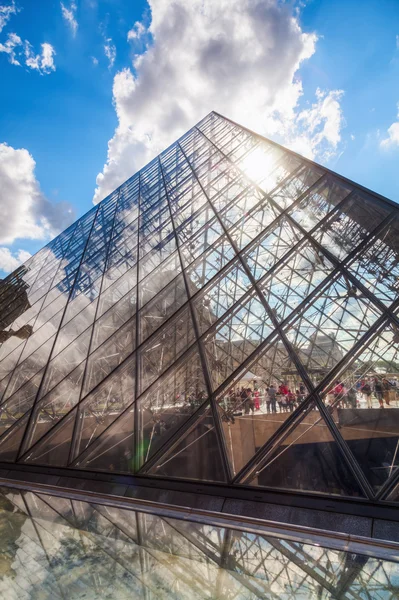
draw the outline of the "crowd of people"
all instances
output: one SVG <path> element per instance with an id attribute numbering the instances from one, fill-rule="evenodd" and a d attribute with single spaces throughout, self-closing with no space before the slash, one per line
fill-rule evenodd
<path id="1" fill-rule="evenodd" d="M 254 414 L 256 410 L 267 413 L 286 412 L 292 412 L 295 408 L 301 404 L 307 394 L 305 386 L 301 383 L 298 388 L 294 391 L 289 388 L 286 382 L 277 386 L 272 383 L 265 388 L 255 385 L 253 389 L 249 387 L 244 387 L 238 388 L 231 393 L 229 400 L 230 408 L 234 408 L 237 410 L 243 410 L 244 414 Z"/>
<path id="2" fill-rule="evenodd" d="M 327 403 L 341 408 L 357 408 L 361 407 L 373 408 L 373 399 L 377 400 L 380 408 L 389 407 L 397 400 L 397 392 L 399 392 L 398 383 L 396 378 L 389 379 L 385 377 L 375 376 L 361 379 L 352 385 L 348 385 L 346 382 L 336 381 L 334 385 L 327 393 Z"/>
<path id="3" fill-rule="evenodd" d="M 231 391 L 227 404 L 230 411 L 246 415 L 253 414 L 258 411 L 262 413 L 293 412 L 303 401 L 308 394 L 304 384 L 300 383 L 297 388 L 292 388 L 285 382 L 280 384 L 270 384 L 264 388 L 254 383 L 252 388 L 243 386 Z M 352 385 L 338 380 L 323 396 L 326 404 L 332 407 L 344 409 L 351 408 L 360 408 L 391 407 L 399 398 L 399 385 L 396 379 L 375 376 L 361 379 Z"/>

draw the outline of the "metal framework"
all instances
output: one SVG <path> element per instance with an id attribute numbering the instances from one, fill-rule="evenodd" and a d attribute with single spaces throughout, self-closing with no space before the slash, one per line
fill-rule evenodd
<path id="1" fill-rule="evenodd" d="M 214 598 L 226 600 L 245 598 L 295 599 L 300 598 L 355 600 L 363 598 L 398 598 L 397 563 L 352 551 L 328 548 L 321 544 L 315 545 L 280 535 L 216 525 L 203 520 L 199 522 L 183 520 L 167 514 L 153 514 L 148 510 L 129 510 L 110 504 L 103 504 L 95 498 L 91 501 L 2 487 L 0 494 L 2 535 L 2 574 L 0 592 L 6 597 L 35 597 L 39 594 L 61 599 L 81 596 L 129 598 L 133 595 L 147 599 L 163 597 L 184 598 Z"/>
<path id="2" fill-rule="evenodd" d="M 395 503 L 399 498 L 399 248 L 398 205 L 212 112 L 190 131 L 0 283 L 0 462 L 70 469 L 181 479 Z"/>

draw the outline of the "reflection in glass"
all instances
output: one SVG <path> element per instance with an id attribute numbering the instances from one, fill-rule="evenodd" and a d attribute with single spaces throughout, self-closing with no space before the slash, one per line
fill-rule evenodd
<path id="1" fill-rule="evenodd" d="M 392 325 L 383 328 L 366 347 L 361 350 L 356 359 L 342 369 L 339 375 L 324 387 L 323 398 L 339 430 L 374 489 L 378 491 L 383 483 L 394 474 L 399 466 L 399 330 Z"/>
<path id="2" fill-rule="evenodd" d="M 311 492 L 320 492 L 331 495 L 358 496 L 363 495 L 354 477 L 342 459 L 342 455 L 338 446 L 316 404 L 312 400 L 303 410 L 297 413 L 296 419 L 273 445 L 271 449 L 263 460 L 253 470 L 247 481 L 254 485 Z"/>
<path id="3" fill-rule="evenodd" d="M 324 600 L 334 597 L 349 600 L 356 598 L 394 598 L 397 587 L 398 563 L 379 558 L 294 540 L 281 534 L 277 537 L 230 529 L 205 522 L 197 523 L 166 516 L 115 508 L 47 495 L 2 488 L 0 498 L 2 572 L 0 578 L 0 593 L 6 598 L 90 598 L 97 600 L 105 598 L 171 598 L 181 600 L 211 598 L 218 600 L 273 598 Z"/>
<path id="4" fill-rule="evenodd" d="M 0 461 L 37 465 L 200 479 L 237 484 L 251 477 L 255 485 L 330 494 L 359 495 L 355 477 L 364 473 L 363 483 L 371 500 L 377 494 L 384 498 L 398 472 L 399 432 L 395 417 L 399 307 L 398 211 L 397 206 L 212 112 L 178 140 L 0 283 Z M 284 452 L 266 468 L 276 441 Z M 310 468 L 292 472 L 285 457 Z M 310 393 L 317 403 L 305 416 L 303 412 Z M 289 445 L 283 432 L 294 423 L 299 431 L 289 430 Z M 331 472 L 329 476 L 316 475 L 322 468 Z M 320 420 L 319 407 L 326 416 L 326 424 Z"/>
<path id="5" fill-rule="evenodd" d="M 139 451 L 141 455 L 141 463 L 146 461 L 174 434 L 181 424 L 203 404 L 207 398 L 206 386 L 198 349 L 194 347 L 192 351 L 169 372 L 138 399 L 137 404 L 139 423 Z"/>

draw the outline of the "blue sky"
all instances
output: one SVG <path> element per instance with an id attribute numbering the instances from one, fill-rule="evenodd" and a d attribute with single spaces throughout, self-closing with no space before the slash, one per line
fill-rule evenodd
<path id="1" fill-rule="evenodd" d="M 399 2 L 395 0 L 362 0 L 361 9 L 357 0 L 311 0 L 298 4 L 271 0 L 158 0 L 127 2 L 123 0 L 39 0 L 0 0 L 0 70 L 1 76 L 0 119 L 0 277 L 37 250 L 73 218 L 79 216 L 140 167 L 213 108 L 399 202 L 398 164 L 399 158 Z"/>

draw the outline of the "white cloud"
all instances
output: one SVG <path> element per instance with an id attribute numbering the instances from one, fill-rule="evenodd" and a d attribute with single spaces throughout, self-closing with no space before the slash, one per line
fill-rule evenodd
<path id="1" fill-rule="evenodd" d="M 14 65 L 20 66 L 22 64 L 17 60 L 18 47 L 23 45 L 22 41 L 20 37 L 14 33 L 9 33 L 7 40 L 4 44 L 0 43 L 0 52 L 5 53 L 8 55 L 9 62 Z"/>
<path id="2" fill-rule="evenodd" d="M 381 148 L 385 149 L 389 149 L 399 145 L 399 102 L 398 104 L 398 112 L 397 116 L 398 120 L 390 125 L 387 131 L 388 137 L 384 138 L 380 143 Z"/>
<path id="3" fill-rule="evenodd" d="M 9 248 L 4 247 L 0 247 L 0 271 L 7 273 L 11 272 L 18 268 L 18 266 L 24 263 L 31 257 L 30 253 L 24 250 L 20 249 L 13 254 Z"/>
<path id="4" fill-rule="evenodd" d="M 55 71 L 56 69 L 54 62 L 55 51 L 52 45 L 48 43 L 41 44 L 42 51 L 41 54 L 35 55 L 33 51 L 30 43 L 26 41 L 25 44 L 25 56 L 26 60 L 25 63 L 30 69 L 36 70 L 42 74 L 48 74 L 52 71 Z"/>
<path id="5" fill-rule="evenodd" d="M 16 14 L 20 11 L 19 10 L 16 6 L 14 0 L 12 0 L 11 4 L 5 5 L 0 5 L 0 32 L 1 32 L 8 22 L 10 20 L 11 16 Z"/>
<path id="6" fill-rule="evenodd" d="M 399 51 L 399 35 L 396 35 L 396 47 Z"/>
<path id="7" fill-rule="evenodd" d="M 78 23 L 76 19 L 76 14 L 77 6 L 75 2 L 71 2 L 70 8 L 68 8 L 61 2 L 60 4 L 63 18 L 71 29 L 73 36 L 76 36 L 77 31 L 78 27 Z"/>
<path id="8" fill-rule="evenodd" d="M 98 176 L 94 202 L 98 202 L 124 180 L 209 112 L 215 110 L 265 135 L 279 135 L 282 140 L 297 144 L 299 139 L 304 138 L 308 153 L 328 155 L 339 143 L 342 118 L 340 103 L 342 91 L 318 92 L 315 104 L 309 109 L 299 113 L 298 102 L 303 90 L 297 73 L 302 63 L 314 54 L 317 35 L 303 32 L 290 4 L 274 0 L 178 0 L 171 2 L 163 0 L 149 0 L 152 21 L 147 31 L 153 42 L 142 55 L 134 57 L 133 69 L 125 68 L 114 76 L 113 95 L 118 121 L 118 127 L 108 145 L 108 158 L 102 172 Z M 129 34 L 131 39 L 136 39 L 145 30 L 136 23 Z M 316 141 L 310 141 L 310 131 L 317 137 Z"/>
<path id="9" fill-rule="evenodd" d="M 0 244 L 5 245 L 11 244 L 17 239 L 36 239 L 45 240 L 51 238 L 72 222 L 74 216 L 70 205 L 64 201 L 53 205 L 41 192 L 39 184 L 35 176 L 35 161 L 27 149 L 15 149 L 3 142 L 0 146 L 0 204 L 1 208 L 0 231 Z"/>
<path id="10" fill-rule="evenodd" d="M 112 43 L 112 39 L 110 38 L 106 38 L 105 41 L 104 48 L 104 52 L 109 62 L 109 66 L 110 70 L 113 66 L 116 58 L 116 48 L 114 44 Z"/>
<path id="11" fill-rule="evenodd" d="M 35 54 L 33 50 L 32 46 L 28 40 L 23 41 L 16 33 L 9 33 L 5 43 L 0 43 L 0 53 L 6 53 L 10 63 L 17 66 L 21 66 L 22 62 L 29 68 L 37 71 L 41 74 L 48 74 L 56 69 L 54 62 L 55 51 L 52 45 L 46 42 L 41 45 L 41 54 Z"/>
<path id="12" fill-rule="evenodd" d="M 140 22 L 135 22 L 131 30 L 128 31 L 127 39 L 130 41 L 133 40 L 139 39 L 145 34 L 147 30 L 145 26 Z"/>
<path id="13" fill-rule="evenodd" d="M 297 117 L 297 120 L 292 130 L 291 123 L 285 124 L 285 130 L 284 135 L 287 146 L 308 157 L 313 159 L 317 156 L 321 161 L 328 161 L 336 151 L 341 138 L 341 132 L 344 122 L 342 111 L 340 103 L 344 92 L 341 90 L 335 90 L 327 93 L 318 89 L 316 91 L 316 101 L 311 107 L 300 112 Z"/>
<path id="14" fill-rule="evenodd" d="M 91 59 L 94 66 L 97 66 L 99 63 L 98 59 L 96 57 L 92 56 Z"/>

